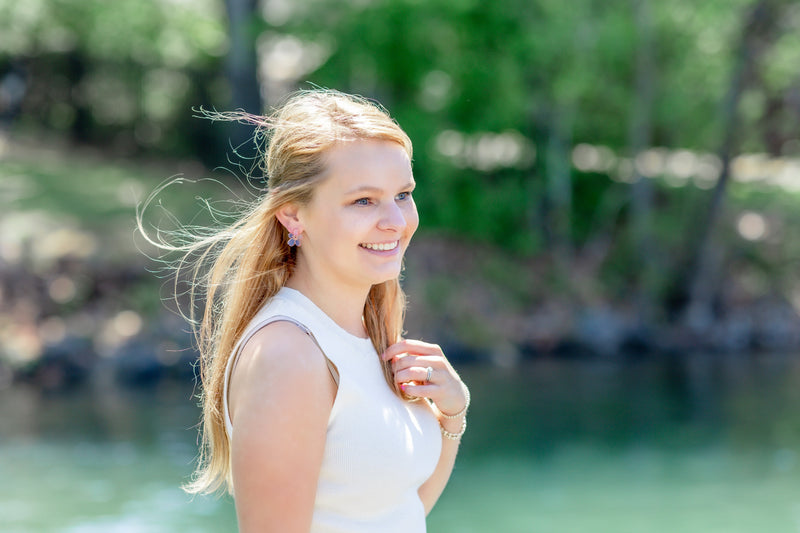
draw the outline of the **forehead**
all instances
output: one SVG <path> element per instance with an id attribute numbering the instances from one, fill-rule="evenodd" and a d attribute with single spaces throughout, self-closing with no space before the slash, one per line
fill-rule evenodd
<path id="1" fill-rule="evenodd" d="M 413 176 L 409 157 L 403 146 L 394 142 L 377 140 L 361 140 L 340 144 L 330 149 L 325 158 L 326 172 L 326 178 L 320 186 L 328 185 L 329 188 L 346 189 L 359 186 L 387 187 L 402 186 L 413 180 Z"/>

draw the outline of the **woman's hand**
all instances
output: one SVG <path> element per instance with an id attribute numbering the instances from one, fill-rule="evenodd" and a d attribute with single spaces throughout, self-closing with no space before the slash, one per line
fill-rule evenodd
<path id="1" fill-rule="evenodd" d="M 442 492 L 451 474 L 461 438 L 446 437 L 446 432 L 454 433 L 458 432 L 463 433 L 466 423 L 467 389 L 443 353 L 442 349 L 437 345 L 414 340 L 402 340 L 388 348 L 382 355 L 383 361 L 391 361 L 395 382 L 405 394 L 414 398 L 427 398 L 431 400 L 440 414 L 438 418 L 442 429 L 442 451 L 436 467 L 431 476 L 419 487 L 418 492 L 427 514 L 435 504 Z M 446 418 L 453 415 L 459 415 L 454 418 Z"/>
<path id="2" fill-rule="evenodd" d="M 415 340 L 403 340 L 389 347 L 382 355 L 383 361 L 391 361 L 395 382 L 406 395 L 416 398 L 429 398 L 443 415 L 451 415 L 461 412 L 465 406 L 467 401 L 465 388 L 457 373 L 450 364 L 439 346 Z"/>

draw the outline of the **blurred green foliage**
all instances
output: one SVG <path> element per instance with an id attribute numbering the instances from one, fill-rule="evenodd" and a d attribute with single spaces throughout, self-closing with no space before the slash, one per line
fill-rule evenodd
<path id="1" fill-rule="evenodd" d="M 123 0 L 112 2 L 97 0 L 36 0 L 21 2 L 2 0 L 0 4 L 0 72 L 20 72 L 28 86 L 19 117 L 20 127 L 45 127 L 67 133 L 76 140 L 110 145 L 125 151 L 145 150 L 163 153 L 188 153 L 197 148 L 189 108 L 213 100 L 224 101 L 226 91 L 218 68 L 226 51 L 227 35 L 220 5 L 212 0 L 187 3 L 156 0 Z"/>
<path id="2" fill-rule="evenodd" d="M 21 133 L 46 128 L 124 154 L 195 155 L 210 165 L 224 165 L 229 130 L 192 118 L 191 107 L 206 106 L 227 109 L 235 105 L 226 66 L 235 61 L 225 12 L 235 6 L 252 10 L 252 23 L 243 30 L 257 52 L 260 89 L 266 107 L 276 104 L 289 91 L 312 84 L 367 95 L 386 105 L 415 141 L 415 169 L 420 184 L 418 202 L 425 227 L 496 243 L 523 256 L 548 251 L 577 262 L 592 249 L 607 247 L 601 269 L 593 271 L 620 294 L 638 285 L 641 244 L 631 213 L 633 184 L 638 175 L 636 140 L 671 151 L 687 149 L 695 162 L 719 152 L 727 124 L 723 107 L 745 38 L 755 43 L 738 110 L 737 152 L 764 152 L 773 157 L 798 157 L 800 149 L 800 5 L 786 0 L 710 0 L 701 4 L 690 0 L 501 0 L 489 3 L 470 0 L 387 0 L 379 2 L 348 0 L 205 0 L 190 2 L 175 0 L 0 0 L 0 83 L 15 74 L 25 82 L 25 94 L 16 108 L 0 99 L 0 119 Z M 676 187 L 668 163 L 652 172 L 653 204 L 643 204 L 653 220 L 644 237 L 653 242 L 659 273 L 654 292 L 669 291 L 692 254 L 691 237 L 708 203 L 709 190 L 697 163 Z M 715 237 L 734 250 L 757 247 L 758 265 L 797 261 L 793 248 L 787 245 L 778 259 L 765 243 L 743 241 L 734 228 L 742 210 L 776 210 L 776 220 L 769 222 L 772 239 L 790 242 L 796 192 L 775 203 L 788 189 L 771 185 L 733 183 L 733 208 L 724 214 L 726 231 Z M 609 164 L 579 168 L 575 149 L 583 144 L 601 150 Z M 637 139 L 634 127 L 640 113 L 648 120 L 648 139 Z M 761 26 L 748 23 L 748 13 L 757 8 L 768 12 Z M 636 56 L 644 48 L 653 60 L 644 74 Z M 652 95 L 643 95 L 639 81 L 644 76 L 652 85 Z"/>

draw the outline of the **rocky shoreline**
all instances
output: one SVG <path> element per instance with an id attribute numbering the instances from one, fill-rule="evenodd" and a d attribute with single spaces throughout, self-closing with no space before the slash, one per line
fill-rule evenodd
<path id="1" fill-rule="evenodd" d="M 578 303 L 572 298 L 546 290 L 535 283 L 536 264 L 514 263 L 495 251 L 483 250 L 441 237 L 421 238 L 409 251 L 404 283 L 410 301 L 407 319 L 408 336 L 441 344 L 455 364 L 484 363 L 510 367 L 539 357 L 576 357 L 599 358 L 681 356 L 694 353 L 743 354 L 765 352 L 800 353 L 800 316 L 790 302 L 777 296 L 763 296 L 720 311 L 712 325 L 700 332 L 679 325 L 665 324 L 643 327 L 632 308 L 610 302 Z M 44 271 L 7 265 L 2 274 L 0 365 L 0 388 L 23 382 L 47 391 L 68 389 L 94 381 L 137 388 L 167 380 L 191 381 L 195 377 L 197 356 L 187 322 L 160 303 L 159 283 L 142 259 L 124 265 L 87 261 L 63 260 Z M 500 276 L 492 272 L 493 264 L 501 269 Z"/>

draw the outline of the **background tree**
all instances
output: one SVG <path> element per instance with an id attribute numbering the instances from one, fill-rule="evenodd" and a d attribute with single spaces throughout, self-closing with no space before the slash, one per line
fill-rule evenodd
<path id="1" fill-rule="evenodd" d="M 719 223 L 719 219 L 731 174 L 731 161 L 737 151 L 741 126 L 739 111 L 742 95 L 749 83 L 758 77 L 756 70 L 763 57 L 780 36 L 780 21 L 784 13 L 785 4 L 778 0 L 759 0 L 745 10 L 729 87 L 722 107 L 722 144 L 719 150 L 721 170 L 713 190 L 704 218 L 699 226 L 698 237 L 692 241 L 690 256 L 691 264 L 687 286 L 689 298 L 686 310 L 686 321 L 691 328 L 698 331 L 706 330 L 713 320 L 712 304 L 718 289 L 718 282 L 715 274 L 719 271 L 722 252 L 717 241 L 711 239 Z"/>
<path id="2" fill-rule="evenodd" d="M 258 0 L 225 0 L 229 34 L 229 46 L 226 64 L 226 71 L 231 94 L 230 107 L 255 114 L 263 114 L 261 90 L 257 77 L 258 67 L 256 49 Z M 250 149 L 242 155 L 253 156 L 254 150 L 248 141 L 252 136 L 251 128 L 241 124 L 233 124 L 231 128 L 231 143 L 239 150 Z"/>
<path id="3" fill-rule="evenodd" d="M 199 0 L 190 5 L 162 0 L 41 0 L 37 2 L 0 1 L 0 113 L 13 118 L 13 134 L 38 136 L 43 130 L 122 155 L 198 156 L 211 167 L 226 163 L 220 148 L 241 143 L 237 133 L 192 118 L 192 107 L 241 108 L 255 112 L 280 100 L 289 91 L 314 84 L 362 94 L 384 103 L 415 139 L 415 170 L 420 178 L 420 209 L 425 227 L 474 242 L 495 244 L 514 257 L 537 257 L 545 266 L 537 282 L 580 307 L 638 301 L 642 316 L 661 322 L 687 316 L 707 316 L 724 297 L 709 279 L 731 286 L 722 274 L 737 271 L 759 278 L 762 293 L 791 293 L 799 283 L 789 266 L 800 254 L 792 239 L 795 216 L 791 201 L 767 187 L 791 192 L 791 180 L 746 183 L 736 178 L 736 159 L 742 153 L 770 153 L 772 167 L 790 168 L 790 158 L 800 155 L 800 12 L 796 3 L 780 0 L 728 0 L 652 2 L 648 0 L 496 1 L 453 0 L 361 2 L 338 0 Z M 783 242 L 777 252 L 765 236 L 749 240 L 739 232 L 740 217 L 749 212 Z M 538 300 L 531 288 L 524 300 L 532 308 Z M 742 23 L 742 12 L 759 14 Z M 729 209 L 719 209 L 724 195 Z"/>

